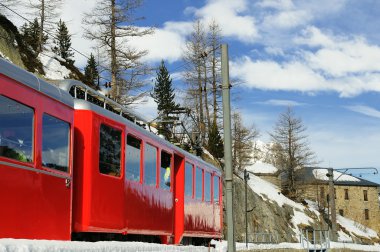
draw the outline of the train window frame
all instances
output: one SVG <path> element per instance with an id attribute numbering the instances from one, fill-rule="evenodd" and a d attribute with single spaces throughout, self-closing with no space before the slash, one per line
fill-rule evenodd
<path id="1" fill-rule="evenodd" d="M 44 168 L 55 171 L 66 173 L 70 173 L 70 169 L 71 157 L 70 152 L 71 154 L 71 133 L 72 135 L 71 128 L 71 123 L 57 117 L 49 113 L 43 112 L 41 120 L 42 118 L 41 141 L 41 166 Z M 67 154 L 67 165 L 66 170 L 62 170 L 57 168 L 58 167 L 51 167 L 45 164 L 44 161 L 44 136 L 45 136 L 44 132 L 46 131 L 44 127 L 45 117 L 49 117 L 52 119 L 54 119 L 66 124 L 67 128 L 67 150 L 66 148 Z"/>
<path id="2" fill-rule="evenodd" d="M 205 200 L 204 199 L 204 187 L 203 183 L 204 175 L 204 169 L 198 166 L 196 166 L 195 171 L 195 199 L 201 201 Z M 198 176 L 198 175 L 200 174 L 201 175 L 200 180 Z M 199 184 L 201 187 L 200 191 L 199 190 Z M 200 192 L 200 197 L 199 198 L 199 194 L 198 196 L 199 192 Z M 200 171 L 200 173 L 197 172 Z"/>
<path id="3" fill-rule="evenodd" d="M 144 150 L 143 160 L 144 159 L 143 165 L 144 169 L 143 174 L 143 182 L 145 185 L 157 187 L 157 182 L 158 178 L 157 173 L 158 175 L 157 169 L 159 161 L 159 151 L 158 147 L 153 144 L 149 143 L 150 142 L 146 142 L 143 144 Z M 147 172 L 146 157 L 148 156 L 147 153 L 147 148 L 149 147 L 153 147 L 151 148 L 155 149 L 155 168 L 154 166 L 155 175 L 154 180 L 153 180 L 150 182 L 154 181 L 154 185 L 153 183 L 147 183 L 147 179 L 146 181 L 147 175 L 146 177 Z"/>
<path id="4" fill-rule="evenodd" d="M 204 201 L 208 203 L 211 203 L 212 201 L 212 174 L 210 172 L 206 171 L 204 171 Z M 206 177 L 209 176 L 209 179 Z M 207 190 L 208 187 L 208 192 Z M 207 183 L 208 181 L 208 185 Z"/>
<path id="5" fill-rule="evenodd" d="M 27 109 L 28 109 L 32 112 L 30 133 L 30 149 L 27 150 L 30 151 L 29 161 L 28 157 L 23 154 L 21 155 L 19 152 L 11 150 L 14 152 L 19 156 L 19 158 L 15 158 L 7 156 L 4 155 L 0 155 L 0 158 L 4 158 L 27 164 L 34 164 L 36 160 L 35 153 L 36 134 L 35 130 L 36 126 L 36 111 L 34 107 L 25 104 L 17 100 L 11 98 L 2 94 L 0 94 L 0 100 L 2 96 L 5 99 L 13 102 L 17 104 L 15 105 L 20 105 Z M 16 141 L 12 141 L 12 142 L 16 147 L 18 144 L 23 145 L 24 145 L 24 140 L 20 139 L 17 139 L 17 143 Z M 0 133 L 0 137 L 1 141 L 0 142 L 4 140 L 2 139 L 8 139 L 5 137 L 1 137 Z M 0 154 L 1 154 L 5 151 L 2 148 Z M 15 132 L 14 127 L 12 125 L 13 133 Z M 26 158 L 25 162 L 22 157 Z M 8 149 L 10 148 L 6 146 L 4 146 Z M 7 106 L 10 108 L 10 105 Z"/>
<path id="6" fill-rule="evenodd" d="M 142 167 L 144 160 L 143 161 L 144 144 L 143 140 L 141 138 L 137 137 L 133 134 L 128 133 L 126 137 L 125 150 L 125 176 L 128 181 L 130 181 L 142 183 L 142 175 L 143 177 L 142 171 Z M 139 157 L 135 160 L 139 160 L 139 164 L 138 166 L 139 168 L 134 170 L 137 172 L 138 169 L 138 171 L 138 175 L 131 173 L 131 172 L 128 168 L 128 163 L 130 162 L 129 153 L 130 148 L 127 146 L 131 146 L 134 147 L 134 146 L 129 144 L 129 139 L 129 138 L 133 138 L 133 141 L 138 141 L 139 141 L 140 145 L 139 150 Z M 132 144 L 134 142 L 130 142 Z M 137 149 L 136 146 L 135 149 Z"/>
<path id="7" fill-rule="evenodd" d="M 122 175 L 122 168 L 121 170 L 122 162 L 122 154 L 123 150 L 122 146 L 123 142 L 122 140 L 123 134 L 123 130 L 121 130 L 121 129 L 108 124 L 102 122 L 99 127 L 99 151 L 98 166 L 98 170 L 101 175 L 109 176 L 117 178 L 120 178 Z M 101 162 L 101 146 L 102 140 L 101 136 L 102 133 L 101 128 L 102 126 L 107 127 L 111 129 L 120 133 L 120 146 L 119 159 L 119 163 L 118 170 L 116 170 L 116 173 L 112 171 L 108 172 L 104 171 L 105 172 L 102 171 Z M 105 170 L 111 170 L 109 168 Z M 113 141 L 112 141 L 113 143 L 115 142 Z"/>
<path id="8" fill-rule="evenodd" d="M 212 192 L 213 201 L 215 204 L 219 204 L 220 202 L 220 176 L 218 175 L 214 175 L 213 178 L 213 194 Z M 218 191 L 218 194 L 216 198 L 215 191 L 216 187 Z M 215 181 L 217 178 L 217 183 L 215 183 Z"/>
<path id="9" fill-rule="evenodd" d="M 185 163 L 185 192 L 185 197 L 192 198 L 193 200 L 194 196 L 194 164 L 191 163 L 187 161 Z M 187 194 L 187 187 L 188 183 L 186 183 L 188 181 L 189 181 L 191 185 L 191 195 Z M 187 181 L 188 175 L 187 177 L 188 173 L 187 172 L 190 168 L 191 170 L 191 183 L 188 179 Z"/>
<path id="10" fill-rule="evenodd" d="M 160 188 L 167 191 L 171 191 L 172 189 L 172 176 L 173 158 L 173 154 L 163 149 L 161 149 L 160 152 L 159 171 L 159 188 Z M 170 165 L 168 166 L 163 166 L 163 154 L 170 156 Z M 167 176 L 168 176 L 168 178 L 164 178 Z M 167 169 L 168 167 L 169 169 L 169 170 Z M 169 183 L 169 185 L 166 184 Z"/>

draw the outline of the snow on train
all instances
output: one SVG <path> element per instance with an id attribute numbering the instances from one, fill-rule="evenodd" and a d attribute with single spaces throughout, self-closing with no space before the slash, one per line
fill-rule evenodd
<path id="1" fill-rule="evenodd" d="M 60 82 L 59 88 L 44 81 L 4 60 L 0 60 L 0 238 L 48 239 L 67 240 L 86 234 L 107 234 L 159 238 L 161 242 L 178 244 L 187 241 L 216 239 L 222 237 L 222 193 L 221 172 L 213 166 L 162 139 L 132 122 L 136 117 L 133 113 L 77 81 L 67 80 Z"/>

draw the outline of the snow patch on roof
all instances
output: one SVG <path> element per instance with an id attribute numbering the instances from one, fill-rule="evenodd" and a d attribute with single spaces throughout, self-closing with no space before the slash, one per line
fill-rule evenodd
<path id="1" fill-rule="evenodd" d="M 251 172 L 259 174 L 267 173 L 268 174 L 272 174 L 277 172 L 278 170 L 277 168 L 270 164 L 262 162 L 263 161 L 257 161 L 257 162 L 253 164 L 248 166 L 246 169 Z"/>
<path id="2" fill-rule="evenodd" d="M 360 179 L 354 177 L 350 175 L 344 174 L 340 172 L 336 171 L 333 171 L 333 174 L 334 180 L 339 181 L 347 181 L 356 182 L 360 182 Z M 330 179 L 325 175 L 328 173 L 328 169 L 314 169 L 313 172 L 314 177 L 319 180 L 323 180 L 327 181 Z"/>

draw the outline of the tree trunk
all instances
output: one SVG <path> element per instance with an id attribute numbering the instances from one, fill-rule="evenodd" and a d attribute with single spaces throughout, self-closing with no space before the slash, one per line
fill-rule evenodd
<path id="1" fill-rule="evenodd" d="M 43 36 L 44 29 L 45 17 L 45 0 L 41 0 L 40 20 L 40 26 L 38 46 L 38 55 L 41 51 L 42 53 Z"/>
<path id="2" fill-rule="evenodd" d="M 202 142 L 204 140 L 205 132 L 204 120 L 203 109 L 203 95 L 202 80 L 201 75 L 202 77 L 201 71 L 201 67 L 200 60 L 198 60 L 198 87 L 199 105 L 199 113 L 200 121 L 199 128 Z"/>
<path id="3" fill-rule="evenodd" d="M 206 60 L 206 56 L 204 59 L 204 86 L 205 104 L 206 117 L 207 123 L 207 127 L 205 128 L 209 129 L 211 126 L 210 117 L 208 99 L 207 79 L 207 75 Z"/>
<path id="4" fill-rule="evenodd" d="M 116 47 L 116 28 L 115 7 L 115 0 L 111 0 L 111 51 L 111 83 L 112 85 L 111 94 L 114 100 L 117 101 L 119 97 L 119 86 L 117 82 L 117 76 Z"/>

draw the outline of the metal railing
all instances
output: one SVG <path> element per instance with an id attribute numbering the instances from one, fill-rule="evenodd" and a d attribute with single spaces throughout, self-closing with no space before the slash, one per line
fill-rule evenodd
<path id="1" fill-rule="evenodd" d="M 326 251 L 331 248 L 330 247 L 330 237 L 329 230 L 306 229 L 302 230 L 301 229 L 300 240 L 301 244 L 303 248 L 307 249 L 309 251 Z"/>

